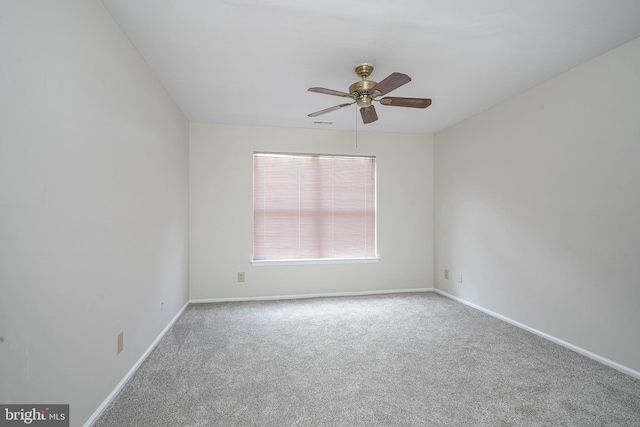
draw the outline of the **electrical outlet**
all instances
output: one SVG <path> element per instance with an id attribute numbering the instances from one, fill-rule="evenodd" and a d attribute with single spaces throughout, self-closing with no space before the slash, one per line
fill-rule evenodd
<path id="1" fill-rule="evenodd" d="M 458 283 L 463 283 L 463 279 L 462 274 L 458 274 L 457 279 Z"/>
<path id="2" fill-rule="evenodd" d="M 243 272 L 238 272 L 237 275 L 237 282 L 245 282 L 245 273 Z"/>
<path id="3" fill-rule="evenodd" d="M 444 278 L 447 280 L 449 280 L 449 271 L 450 270 L 446 269 L 444 271 Z"/>
<path id="4" fill-rule="evenodd" d="M 117 336 L 117 354 L 120 354 L 123 350 L 124 343 L 123 340 L 123 331 L 121 331 Z"/>

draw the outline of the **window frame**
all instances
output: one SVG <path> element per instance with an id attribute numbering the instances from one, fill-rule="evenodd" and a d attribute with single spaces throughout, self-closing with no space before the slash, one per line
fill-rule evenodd
<path id="1" fill-rule="evenodd" d="M 377 188 L 377 157 L 372 155 L 330 154 L 282 152 L 254 151 L 252 156 L 253 162 L 252 174 L 253 174 L 252 192 L 253 202 L 252 206 L 253 214 L 253 219 L 252 246 L 253 252 L 251 262 L 252 266 L 283 265 L 320 264 L 370 263 L 378 262 L 381 258 L 378 253 L 378 242 L 377 229 L 378 225 Z M 374 214 L 373 229 L 374 243 L 373 256 L 353 257 L 323 258 L 302 258 L 280 259 L 255 259 L 256 245 L 256 191 L 255 187 L 256 183 L 256 168 L 255 161 L 256 157 L 261 155 L 272 156 L 297 157 L 340 158 L 357 158 L 373 160 L 373 194 L 374 198 L 373 207 Z"/>

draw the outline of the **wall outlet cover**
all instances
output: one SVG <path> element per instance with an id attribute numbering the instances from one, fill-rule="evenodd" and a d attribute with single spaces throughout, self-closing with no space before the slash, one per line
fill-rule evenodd
<path id="1" fill-rule="evenodd" d="M 117 336 L 117 354 L 120 354 L 123 350 L 123 331 L 121 331 Z"/>

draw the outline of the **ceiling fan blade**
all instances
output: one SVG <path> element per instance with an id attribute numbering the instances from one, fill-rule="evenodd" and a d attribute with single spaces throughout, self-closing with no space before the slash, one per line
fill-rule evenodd
<path id="1" fill-rule="evenodd" d="M 370 106 L 364 107 L 363 106 L 360 110 L 364 124 L 372 123 L 373 122 L 377 120 L 378 120 L 378 118 L 377 114 L 373 105 Z"/>
<path id="2" fill-rule="evenodd" d="M 352 98 L 352 95 L 348 93 L 329 89 L 318 87 L 313 87 L 308 89 L 308 91 L 313 92 L 331 95 Z"/>
<path id="3" fill-rule="evenodd" d="M 375 91 L 380 92 L 375 96 L 381 96 L 386 94 L 411 81 L 411 78 L 407 75 L 402 73 L 394 72 L 383 80 L 370 89 L 369 92 L 372 93 Z"/>
<path id="4" fill-rule="evenodd" d="M 391 97 L 384 97 L 379 101 L 382 105 L 397 106 L 402 107 L 421 108 L 425 108 L 431 105 L 431 99 L 419 98 L 392 97 Z"/>
<path id="5" fill-rule="evenodd" d="M 308 117 L 316 117 L 320 115 L 328 113 L 353 104 L 354 103 L 344 103 L 346 104 L 342 104 L 332 107 L 322 110 L 309 114 L 308 113 Z"/>

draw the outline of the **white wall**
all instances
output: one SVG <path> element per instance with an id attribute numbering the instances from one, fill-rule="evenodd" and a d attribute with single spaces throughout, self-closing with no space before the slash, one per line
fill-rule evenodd
<path id="1" fill-rule="evenodd" d="M 0 337 L 0 403 L 70 403 L 72 426 L 81 426 L 188 300 L 188 123 L 99 1 L 3 0 L 0 4 L 0 205 Z M 124 331 L 125 349 L 116 357 L 116 333 Z M 161 295 L 166 303 L 160 311 Z"/>
<path id="2" fill-rule="evenodd" d="M 640 370 L 640 137 L 640 39 L 637 39 L 455 126 L 435 136 L 435 282 L 437 288 L 635 370 Z M 443 278 L 444 268 L 450 269 L 452 277 L 448 281 Z M 457 284 L 457 273 L 463 274 L 463 284 Z"/>
<path id="3" fill-rule="evenodd" d="M 432 287 L 433 283 L 433 202 L 432 135 L 359 133 L 356 149 L 355 133 L 341 131 L 214 125 L 190 123 L 190 299 L 226 298 L 370 291 Z M 382 259 L 379 263 L 282 266 L 251 266 L 253 235 L 252 190 L 252 155 L 254 151 L 296 152 L 373 155 L 377 156 L 378 199 L 378 250 Z M 236 273 L 246 272 L 246 283 L 236 283 Z"/>

